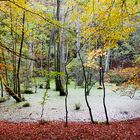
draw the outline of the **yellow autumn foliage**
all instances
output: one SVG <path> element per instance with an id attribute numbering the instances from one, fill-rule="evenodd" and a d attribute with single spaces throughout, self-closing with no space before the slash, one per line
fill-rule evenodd
<path id="1" fill-rule="evenodd" d="M 73 20 L 76 24 L 78 17 L 80 20 L 81 35 L 84 39 L 88 39 L 91 38 L 90 40 L 92 45 L 92 49 L 96 48 L 97 49 L 97 42 L 99 39 L 102 43 L 102 53 L 103 53 L 109 49 L 117 46 L 118 41 L 123 41 L 128 39 L 130 35 L 131 34 L 136 31 L 136 25 L 135 27 L 136 22 L 135 17 L 136 16 L 138 11 L 139 11 L 140 3 L 135 1 L 129 0 L 125 1 L 119 0 L 88 0 L 90 1 L 81 2 L 81 6 L 80 4 L 77 9 L 76 8 L 73 15 L 72 16 Z M 102 55 L 96 50 L 93 50 L 88 53 L 89 59 L 97 58 L 97 57 Z M 76 6 L 76 2 L 80 3 L 77 0 L 75 3 Z M 80 15 L 79 13 L 80 10 Z"/>

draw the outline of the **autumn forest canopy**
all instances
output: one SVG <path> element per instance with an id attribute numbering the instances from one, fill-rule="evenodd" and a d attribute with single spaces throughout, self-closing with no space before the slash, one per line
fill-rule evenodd
<path id="1" fill-rule="evenodd" d="M 45 104 L 49 102 L 49 98 L 55 98 L 60 103 L 62 98 L 64 102 L 64 113 L 66 125 L 68 125 L 69 109 L 69 105 L 68 98 L 81 100 L 81 103 L 75 103 L 75 110 L 80 110 L 81 105 L 84 101 L 80 98 L 83 97 L 92 123 L 96 123 L 94 116 L 94 110 L 91 106 L 97 101 L 93 102 L 92 98 L 101 97 L 104 113 L 105 123 L 109 125 L 109 115 L 108 106 L 112 106 L 107 101 L 106 97 L 114 96 L 115 101 L 120 98 L 123 98 L 119 95 L 127 96 L 125 100 L 131 101 L 136 97 L 140 97 L 139 93 L 140 89 L 140 0 L 0 0 L 0 85 L 0 103 L 12 101 L 19 103 L 23 102 L 23 107 L 30 106 L 28 94 L 35 97 L 34 100 L 41 96 L 40 111 L 41 122 L 43 122 L 43 118 L 45 109 Z M 129 114 L 129 112 L 123 111 L 123 115 Z M 138 116 L 132 118 L 140 118 L 140 111 Z M 85 93 L 83 95 L 79 92 Z M 59 99 L 57 95 L 61 96 Z M 95 95 L 92 93 L 95 91 Z"/>

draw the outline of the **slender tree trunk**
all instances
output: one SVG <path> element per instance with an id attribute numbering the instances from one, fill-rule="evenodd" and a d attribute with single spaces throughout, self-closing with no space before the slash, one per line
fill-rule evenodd
<path id="1" fill-rule="evenodd" d="M 26 58 L 25 63 L 25 69 L 26 67 L 25 73 L 26 71 L 25 76 L 25 81 L 24 82 L 25 88 L 27 91 L 30 87 L 31 89 L 31 82 L 30 78 L 31 80 L 30 70 L 30 66 L 29 64 L 28 66 L 29 62 Z"/>
<path id="2" fill-rule="evenodd" d="M 57 71 L 57 60 L 58 62 L 57 57 L 57 49 L 55 39 L 54 42 L 54 63 L 56 73 Z M 58 76 L 55 76 L 55 87 L 56 91 L 59 91 Z M 54 38 L 56 39 L 56 34 Z"/>
<path id="3" fill-rule="evenodd" d="M 41 76 L 43 76 L 43 44 L 45 43 L 41 42 L 42 47 L 41 45 L 40 58 L 40 66 Z"/>
<path id="4" fill-rule="evenodd" d="M 67 42 L 66 49 L 65 60 L 67 63 L 68 59 L 69 49 L 68 44 L 69 46 L 69 42 Z"/>
<path id="5" fill-rule="evenodd" d="M 57 60 L 61 58 L 58 58 L 58 50 L 59 52 L 58 48 L 59 50 L 58 46 L 56 48 L 56 43 L 54 47 L 55 51 L 54 49 L 55 57 L 55 71 L 58 71 L 59 73 L 58 66 L 59 61 L 58 63 L 59 60 Z M 59 21 L 60 19 L 59 20 L 60 8 L 60 2 L 61 1 L 57 0 L 57 5 L 56 16 L 56 20 Z M 57 76 L 55 77 L 56 91 L 60 91 L 59 82 L 58 78 L 59 80 L 59 77 Z M 57 34 L 59 34 L 58 28 L 57 30 Z M 57 36 L 59 37 L 59 35 Z M 59 44 L 58 42 L 57 46 L 58 44 Z M 61 38 L 59 38 L 59 39 L 60 39 Z"/>
<path id="6" fill-rule="evenodd" d="M 8 78 L 8 72 L 6 67 L 5 69 L 5 76 L 7 83 L 7 85 L 9 85 Z M 6 61 L 5 56 L 3 49 L 1 49 L 2 53 L 2 57 L 4 58 L 2 58 L 5 65 L 6 65 Z"/>
<path id="7" fill-rule="evenodd" d="M 105 71 L 106 73 L 109 69 L 109 62 L 110 58 L 109 60 L 110 56 L 110 48 L 107 53 L 107 56 L 105 62 Z"/>
<path id="8" fill-rule="evenodd" d="M 76 48 L 76 52 L 78 52 L 80 47 L 80 16 L 78 16 L 76 27 L 77 29 L 76 28 L 77 35 L 77 39 Z M 80 76 L 81 77 L 79 74 L 81 72 L 79 71 L 79 67 L 76 67 L 75 71 L 76 79 L 76 85 L 81 86 L 82 83 L 81 82 Z M 80 55 L 76 54 L 76 61 L 77 65 L 79 61 L 79 56 Z M 78 11 L 80 11 L 79 8 Z"/>
<path id="9" fill-rule="evenodd" d="M 55 71 L 57 71 L 57 53 L 56 42 L 54 45 L 54 59 Z M 55 87 L 56 91 L 59 91 L 58 78 L 58 76 L 55 76 Z M 54 40 L 54 42 L 55 42 L 55 41 Z"/>
<path id="10" fill-rule="evenodd" d="M 104 80 L 104 70 L 102 66 L 102 78 L 103 92 L 103 104 L 106 118 L 106 124 L 109 125 L 108 113 L 107 112 L 106 102 L 105 98 L 106 100 L 106 94 Z"/>
<path id="11" fill-rule="evenodd" d="M 33 42 L 30 43 L 29 53 L 31 58 L 33 59 L 34 58 L 34 54 L 32 53 L 34 53 L 33 49 L 34 45 L 33 47 Z M 33 73 L 34 61 L 32 60 L 30 60 L 30 78 L 34 77 L 33 76 Z"/>
<path id="12" fill-rule="evenodd" d="M 88 101 L 87 94 L 87 82 L 86 71 L 84 65 L 84 63 L 81 56 L 79 50 L 78 52 L 79 56 L 83 70 L 83 74 L 84 78 L 85 82 L 84 80 L 85 86 L 84 84 L 85 87 L 84 88 L 85 92 L 84 90 L 85 94 L 85 99 L 89 112 L 90 118 L 92 123 L 95 123 L 93 119 L 92 111 Z"/>
<path id="13" fill-rule="evenodd" d="M 16 88 L 16 57 L 14 53 L 13 54 L 12 58 L 13 64 L 13 88 L 15 93 L 17 93 Z M 11 31 L 12 41 L 13 51 L 16 52 L 15 47 L 15 43 L 16 39 L 14 38 L 13 29 L 13 16 L 11 6 L 10 8 L 10 13 L 11 27 Z M 14 39 L 15 39 L 15 40 L 14 41 Z"/>
<path id="14" fill-rule="evenodd" d="M 30 62 L 30 75 L 32 79 L 33 77 L 34 83 L 34 93 L 37 93 L 37 82 L 35 76 L 34 70 L 35 64 L 34 66 L 35 63 L 32 59 Z M 30 56 L 33 60 L 35 58 L 34 53 L 34 44 L 32 41 L 30 44 Z"/>
<path id="15" fill-rule="evenodd" d="M 66 123 L 65 125 L 67 128 L 68 124 L 68 108 L 67 104 L 68 92 L 68 74 L 66 66 L 67 66 L 67 62 L 66 60 L 65 66 L 66 80 L 66 92 L 65 103 L 66 117 Z"/>
<path id="16" fill-rule="evenodd" d="M 55 33 L 54 34 L 55 30 L 56 29 L 52 29 L 51 33 L 50 38 L 49 46 L 47 52 L 48 50 L 48 54 L 46 58 L 47 64 L 47 70 L 48 72 L 46 84 L 46 89 L 50 89 L 50 59 L 51 47 L 53 43 L 53 40 L 55 36 L 54 37 Z"/>
<path id="17" fill-rule="evenodd" d="M 24 38 L 24 32 L 25 18 L 25 11 L 23 12 L 22 23 L 22 34 L 20 47 L 19 56 L 18 64 L 17 69 L 17 79 L 18 87 L 17 85 L 18 91 L 17 89 L 18 93 L 18 97 L 22 98 L 21 97 L 20 88 L 20 75 L 19 77 L 20 73 L 20 69 L 21 59 L 23 44 Z"/>
<path id="18" fill-rule="evenodd" d="M 101 60 L 99 60 L 100 62 L 99 77 L 99 85 L 101 88 L 102 84 L 102 57 L 101 55 L 99 59 Z"/>
<path id="19" fill-rule="evenodd" d="M 3 94 L 3 86 L 2 79 L 0 77 L 1 87 L 1 97 L 5 96 Z"/>
<path id="20" fill-rule="evenodd" d="M 17 94 L 17 83 L 16 70 L 16 57 L 13 53 L 13 88 L 15 93 Z M 14 42 L 13 47 L 13 51 L 16 52 L 16 47 Z"/>
<path id="21" fill-rule="evenodd" d="M 62 32 L 62 39 L 61 52 L 61 68 L 60 66 L 61 72 L 65 73 L 65 54 L 64 41 L 64 32 Z M 62 76 L 61 77 L 62 84 L 65 84 L 65 78 L 66 77 Z"/>
<path id="22" fill-rule="evenodd" d="M 65 33 L 64 26 L 66 17 L 67 13 L 66 15 L 67 11 L 66 14 L 65 12 L 63 9 L 63 13 L 65 13 L 63 16 L 62 17 L 62 24 L 63 26 L 61 30 L 62 37 L 61 44 L 61 70 L 64 74 L 65 72 Z M 65 84 L 66 80 L 65 82 L 65 76 L 61 76 L 62 84 Z"/>
<path id="23" fill-rule="evenodd" d="M 68 43 L 66 49 L 65 63 L 65 67 L 66 81 L 66 91 L 65 104 L 66 118 L 66 120 L 65 127 L 69 126 L 68 125 L 68 108 L 67 103 L 68 93 L 68 89 L 69 77 L 67 69 L 68 59 Z"/>
<path id="24" fill-rule="evenodd" d="M 16 56 L 13 55 L 14 62 L 13 63 L 13 78 L 14 76 L 13 81 L 15 83 L 14 87 L 14 91 L 17 95 L 18 91 L 18 87 L 17 76 L 17 60 Z M 17 50 L 17 36 L 15 35 L 13 39 L 14 41 L 13 49 L 16 54 Z M 17 25 L 18 22 L 16 17 L 16 28 L 15 26 L 16 29 L 15 29 L 17 33 L 18 28 L 17 30 Z"/>

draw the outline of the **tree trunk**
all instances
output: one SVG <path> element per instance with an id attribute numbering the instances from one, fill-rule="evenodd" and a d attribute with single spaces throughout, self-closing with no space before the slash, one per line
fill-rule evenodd
<path id="1" fill-rule="evenodd" d="M 13 63 L 13 77 L 14 87 L 14 91 L 17 95 L 18 91 L 18 87 L 17 78 L 17 73 L 16 75 L 17 71 L 17 59 L 15 55 L 13 55 L 14 62 Z M 14 40 L 13 49 L 16 54 L 17 50 L 17 36 L 15 35 L 16 36 L 12 36 L 14 37 L 13 40 Z M 17 24 L 18 22 L 16 17 L 16 26 L 15 27 L 16 29 L 15 29 L 17 33 L 18 28 L 17 30 L 17 28 L 18 25 Z"/>
<path id="2" fill-rule="evenodd" d="M 53 40 L 55 36 L 55 29 L 52 29 L 51 33 L 50 38 L 49 46 L 47 52 L 48 50 L 48 54 L 46 58 L 47 64 L 47 73 L 48 71 L 46 84 L 46 89 L 50 89 L 50 59 L 51 47 L 52 43 L 53 45 Z"/>
<path id="3" fill-rule="evenodd" d="M 42 41 L 41 43 L 40 56 L 40 65 L 41 77 L 43 76 L 43 47 L 44 43 Z"/>
<path id="4" fill-rule="evenodd" d="M 106 97 L 106 94 L 104 80 L 104 70 L 102 66 L 102 78 L 103 92 L 103 104 L 106 118 L 106 124 L 109 125 L 109 122 L 107 110 L 105 101 Z"/>
<path id="5" fill-rule="evenodd" d="M 106 73 L 109 69 L 109 65 L 110 55 L 110 48 L 107 53 L 107 56 L 105 62 L 105 71 Z"/>
<path id="6" fill-rule="evenodd" d="M 62 26 L 63 26 L 61 30 L 62 37 L 61 42 L 61 70 L 64 74 L 65 72 L 65 33 L 64 26 L 66 17 L 67 13 L 66 15 L 67 12 L 65 13 L 65 10 L 63 10 L 63 14 L 64 12 L 65 14 L 62 16 Z M 64 85 L 66 81 L 65 80 L 65 76 L 61 76 L 62 85 L 63 83 Z"/>
<path id="7" fill-rule="evenodd" d="M 57 51 L 56 44 L 54 44 L 54 59 L 55 71 L 57 71 Z M 56 91 L 59 91 L 58 78 L 58 76 L 55 76 L 55 87 Z"/>
<path id="8" fill-rule="evenodd" d="M 56 80 L 57 84 L 58 90 L 60 93 L 59 95 L 61 96 L 65 96 L 66 94 L 64 91 L 64 90 L 61 80 L 61 75 L 58 75 L 57 78 L 57 82 Z M 60 55 L 60 40 L 59 40 L 57 48 L 57 72 L 61 72 L 60 69 L 61 60 L 59 59 L 61 58 Z"/>
<path id="9" fill-rule="evenodd" d="M 68 124 L 68 108 L 67 104 L 68 92 L 68 74 L 66 66 L 67 66 L 67 62 L 66 60 L 65 66 L 66 80 L 66 92 L 65 103 L 66 117 L 66 123 L 65 125 L 67 128 Z"/>
<path id="10" fill-rule="evenodd" d="M 6 67 L 5 70 L 5 77 L 8 85 L 9 85 L 8 78 L 8 72 Z M 1 49 L 2 53 L 2 58 L 5 65 L 6 65 L 5 55 L 3 49 Z"/>
<path id="11" fill-rule="evenodd" d="M 18 87 L 17 85 L 18 91 L 17 89 L 18 93 L 18 97 L 22 98 L 21 97 L 20 88 L 20 75 L 19 77 L 20 73 L 20 69 L 21 59 L 23 44 L 24 38 L 24 32 L 25 18 L 25 11 L 23 12 L 22 23 L 22 34 L 20 47 L 19 56 L 18 64 L 17 69 L 17 81 L 18 85 L 17 83 Z"/>
<path id="12" fill-rule="evenodd" d="M 100 67 L 99 72 L 99 85 L 101 88 L 102 84 L 102 56 L 100 56 L 99 60 L 100 58 L 99 62 L 100 60 L 100 66 L 99 69 Z"/>
<path id="13" fill-rule="evenodd" d="M 13 82 L 12 80 L 13 84 L 13 88 L 15 93 L 17 94 L 17 82 L 16 78 L 17 80 L 16 75 L 16 57 L 14 53 L 13 54 L 12 59 L 13 63 L 12 61 L 13 65 Z M 10 14 L 11 28 L 10 26 L 11 30 L 11 34 L 12 40 L 13 51 L 16 52 L 16 36 L 14 39 L 13 28 L 14 28 L 13 25 L 13 16 L 11 6 L 10 8 Z M 14 26 L 17 27 L 17 26 L 18 25 Z"/>
<path id="14" fill-rule="evenodd" d="M 31 77 L 30 68 L 29 62 L 26 58 L 25 60 L 25 65 L 26 71 L 25 69 L 25 73 L 24 77 L 25 75 L 24 85 L 26 90 L 27 90 L 32 87 L 31 81 Z"/>
<path id="15" fill-rule="evenodd" d="M 11 96 L 18 102 L 22 102 L 22 99 L 15 94 L 17 93 L 14 93 L 14 92 L 9 86 L 4 83 L 3 83 L 5 87 L 6 92 Z"/>
<path id="16" fill-rule="evenodd" d="M 61 35 L 60 37 L 61 33 L 60 35 L 60 29 L 58 28 L 57 30 L 58 36 L 57 51 L 57 72 L 61 72 Z M 61 79 L 61 75 L 58 75 L 56 78 L 56 86 L 58 91 L 60 91 L 60 96 L 65 96 L 66 94 L 64 90 L 63 85 Z M 57 0 L 57 10 L 56 15 L 57 21 L 60 21 L 60 0 Z"/>
<path id="17" fill-rule="evenodd" d="M 34 46 L 32 41 L 30 44 L 29 52 L 31 59 L 34 59 Z M 34 62 L 33 60 L 30 60 L 30 75 L 31 79 L 33 76 Z"/>
<path id="18" fill-rule="evenodd" d="M 80 51 L 79 50 L 80 46 L 80 16 L 78 16 L 76 27 L 77 29 L 76 28 L 77 35 L 77 39 L 76 48 L 76 52 Z M 75 71 L 76 79 L 76 84 L 77 86 L 81 86 L 83 82 L 81 82 L 81 80 L 80 76 L 81 78 L 80 74 L 79 67 L 76 67 Z M 76 53 L 76 62 L 78 65 L 79 61 L 79 57 L 78 53 Z M 80 11 L 79 8 L 78 11 Z"/>
<path id="19" fill-rule="evenodd" d="M 93 119 L 92 111 L 88 101 L 87 94 L 88 90 L 87 92 L 87 82 L 86 71 L 84 65 L 84 63 L 80 54 L 78 50 L 78 52 L 79 56 L 83 70 L 83 74 L 84 78 L 85 81 L 83 82 L 85 83 L 84 88 L 85 92 L 84 90 L 85 94 L 85 99 L 89 112 L 90 118 L 92 123 L 95 123 Z"/>
<path id="20" fill-rule="evenodd" d="M 1 97 L 3 97 L 3 86 L 2 79 L 0 77 L 1 87 Z"/>

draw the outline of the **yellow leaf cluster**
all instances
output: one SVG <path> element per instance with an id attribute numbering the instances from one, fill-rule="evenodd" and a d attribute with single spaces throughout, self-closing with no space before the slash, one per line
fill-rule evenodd
<path id="1" fill-rule="evenodd" d="M 99 57 L 100 56 L 105 56 L 106 55 L 106 51 L 105 53 L 102 49 L 96 49 L 98 50 L 93 50 L 88 53 L 88 60 L 91 60 Z"/>

